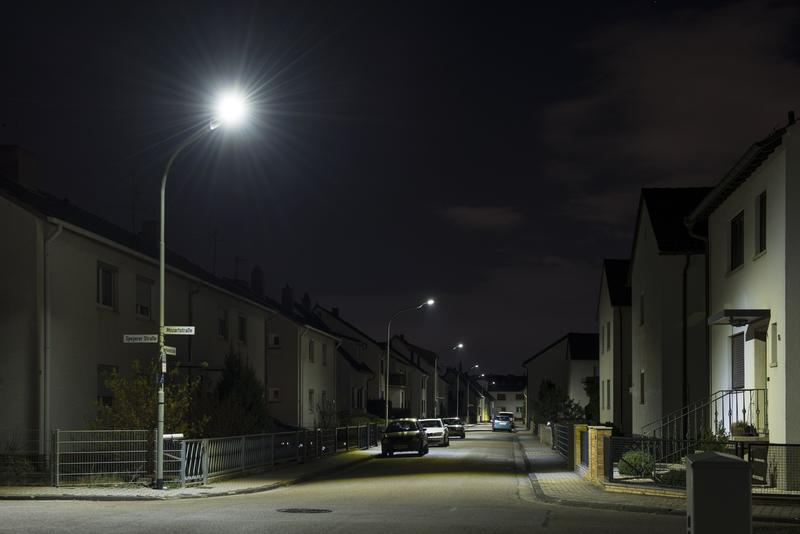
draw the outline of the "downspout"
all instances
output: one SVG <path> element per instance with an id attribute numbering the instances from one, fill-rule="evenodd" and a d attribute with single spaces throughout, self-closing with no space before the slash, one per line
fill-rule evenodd
<path id="1" fill-rule="evenodd" d="M 619 392 L 618 403 L 612 399 L 612 403 L 614 407 L 611 414 L 614 419 L 614 413 L 618 406 L 619 412 L 619 427 L 624 436 L 630 425 L 625 424 L 626 421 L 624 411 L 626 396 L 627 373 L 625 373 L 626 365 L 624 361 L 623 340 L 622 335 L 623 331 L 621 306 L 616 306 L 616 312 L 617 317 L 615 321 L 616 326 L 614 334 L 614 344 L 618 345 L 619 355 L 619 378 L 615 377 L 612 371 L 612 378 L 616 384 Z M 612 366 L 613 364 L 613 352 L 612 354 Z"/>
<path id="2" fill-rule="evenodd" d="M 710 283 L 709 238 L 698 234 L 694 232 L 694 223 L 690 221 L 684 221 L 690 236 L 703 242 L 704 244 L 705 298 L 705 315 L 704 319 L 705 327 L 705 343 L 706 369 L 708 373 L 706 378 L 707 382 L 706 384 L 707 390 L 704 395 L 710 394 L 711 372 L 710 374 L 711 358 L 710 341 L 709 330 L 710 328 L 706 320 L 710 315 Z"/>
<path id="3" fill-rule="evenodd" d="M 688 400 L 689 396 L 688 387 L 688 328 L 687 319 L 688 305 L 687 301 L 688 295 L 688 272 L 690 265 L 691 254 L 685 254 L 685 261 L 682 276 L 682 376 L 682 407 L 688 406 Z M 684 421 L 684 437 L 686 434 L 686 421 Z"/>
<path id="4" fill-rule="evenodd" d="M 44 311 L 42 320 L 44 333 L 43 345 L 40 350 L 39 362 L 40 374 L 40 386 L 39 390 L 40 416 L 39 429 L 40 427 L 39 446 L 40 453 L 47 455 L 49 440 L 47 435 L 50 429 L 50 412 L 49 408 L 50 398 L 50 376 L 51 344 L 49 294 L 47 257 L 48 253 L 48 246 L 63 233 L 63 224 L 58 223 L 55 232 L 44 241 L 43 248 L 42 268 L 43 292 L 43 307 Z"/>

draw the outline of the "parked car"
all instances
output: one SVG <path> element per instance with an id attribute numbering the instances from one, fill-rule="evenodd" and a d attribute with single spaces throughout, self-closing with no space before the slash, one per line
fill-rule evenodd
<path id="1" fill-rule="evenodd" d="M 442 419 L 436 418 L 432 418 L 428 419 L 419 419 L 419 422 L 426 432 L 429 444 L 438 443 L 440 446 L 447 447 L 449 446 L 449 431 L 447 427 L 443 422 Z"/>
<path id="2" fill-rule="evenodd" d="M 391 456 L 396 452 L 416 452 L 419 456 L 423 456 L 429 452 L 427 433 L 419 423 L 417 419 L 406 418 L 390 420 L 385 430 L 381 443 L 381 452 L 382 456 Z"/>
<path id="3" fill-rule="evenodd" d="M 507 415 L 496 415 L 492 422 L 492 431 L 503 430 L 513 431 L 512 422 L 511 418 Z"/>
<path id="4" fill-rule="evenodd" d="M 454 437 L 457 436 L 465 439 L 465 430 L 464 423 L 460 419 L 456 418 L 444 418 L 442 421 L 446 426 L 449 432 L 450 436 Z"/>
<path id="5" fill-rule="evenodd" d="M 512 429 L 515 428 L 515 413 L 506 411 L 502 411 L 497 414 L 498 415 L 503 415 L 508 416 L 510 421 L 511 421 L 511 425 Z"/>

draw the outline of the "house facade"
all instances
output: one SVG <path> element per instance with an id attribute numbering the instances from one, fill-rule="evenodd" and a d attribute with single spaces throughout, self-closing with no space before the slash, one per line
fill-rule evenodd
<path id="1" fill-rule="evenodd" d="M 513 412 L 515 420 L 522 421 L 527 421 L 527 377 L 520 375 L 486 375 L 481 382 L 485 382 L 487 391 L 490 393 L 494 400 L 492 416 L 498 412 Z"/>
<path id="2" fill-rule="evenodd" d="M 632 406 L 631 387 L 632 382 L 631 359 L 631 291 L 628 283 L 630 260 L 620 259 L 607 259 L 603 261 L 597 312 L 599 339 L 599 422 L 604 423 L 611 423 L 624 435 L 630 435 Z"/>
<path id="3" fill-rule="evenodd" d="M 708 192 L 709 188 L 675 188 L 671 189 L 644 189 L 641 194 L 630 267 L 631 309 L 631 385 L 632 399 L 631 430 L 632 434 L 649 433 L 649 429 L 660 424 L 663 417 L 694 401 L 708 396 L 708 364 L 706 355 L 705 296 L 705 247 L 702 239 L 689 233 L 683 221 Z"/>
<path id="4" fill-rule="evenodd" d="M 708 311 L 710 366 L 710 391 L 716 396 L 733 396 L 741 401 L 731 418 L 717 418 L 716 423 L 730 432 L 731 419 L 751 425 L 761 439 L 768 439 L 772 443 L 800 443 L 800 389 L 790 387 L 800 379 L 800 293 L 800 213 L 794 208 L 800 204 L 800 132 L 791 113 L 788 124 L 751 146 L 690 216 L 689 227 L 708 225 L 709 301 Z"/>
<path id="5" fill-rule="evenodd" d="M 598 335 L 594 333 L 568 333 L 524 361 L 522 365 L 526 368 L 527 380 L 527 398 L 528 404 L 526 416 L 529 426 L 536 417 L 534 406 L 539 398 L 540 387 L 545 380 L 550 381 L 582 406 L 587 405 L 590 400 L 584 388 L 585 382 L 598 376 Z M 495 408 L 499 403 L 495 402 Z"/>

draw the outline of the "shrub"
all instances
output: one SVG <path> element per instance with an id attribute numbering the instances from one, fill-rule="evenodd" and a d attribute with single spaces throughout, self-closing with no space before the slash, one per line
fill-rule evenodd
<path id="1" fill-rule="evenodd" d="M 685 487 L 686 483 L 686 470 L 679 468 L 670 469 L 665 473 L 660 474 L 658 477 L 659 482 L 664 485 L 679 487 Z"/>
<path id="2" fill-rule="evenodd" d="M 736 421 L 731 424 L 730 430 L 732 436 L 757 436 L 758 432 L 754 426 L 744 421 Z"/>
<path id="3" fill-rule="evenodd" d="M 623 475 L 634 476 L 649 476 L 654 471 L 655 462 L 652 455 L 644 451 L 636 450 L 625 452 L 618 464 L 619 473 Z"/>

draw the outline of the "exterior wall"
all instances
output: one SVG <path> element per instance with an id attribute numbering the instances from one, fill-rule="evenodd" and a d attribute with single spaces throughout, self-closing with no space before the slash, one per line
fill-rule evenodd
<path id="1" fill-rule="evenodd" d="M 625 436 L 631 433 L 631 391 L 629 387 L 632 379 L 631 370 L 631 306 L 612 306 L 608 290 L 605 274 L 601 281 L 600 301 L 598 307 L 598 331 L 606 330 L 606 335 L 600 336 L 599 367 L 600 391 L 600 422 L 612 422 Z M 610 389 L 604 385 L 610 380 Z M 607 389 L 612 393 L 606 399 Z M 606 338 L 610 330 L 610 343 Z M 610 329 L 606 327 L 610 324 Z"/>
<path id="2" fill-rule="evenodd" d="M 585 379 L 589 377 L 597 376 L 598 370 L 598 360 L 570 360 L 568 370 L 568 380 L 567 393 L 570 398 L 577 402 L 582 406 L 586 406 L 590 401 L 589 397 L 586 393 L 584 385 Z"/>
<path id="3" fill-rule="evenodd" d="M 540 386 L 543 380 L 549 380 L 559 387 L 566 390 L 568 385 L 569 376 L 567 362 L 567 349 L 568 339 L 564 338 L 563 340 L 531 360 L 525 364 L 528 380 L 528 418 L 534 418 L 533 404 L 538 401 Z M 495 401 L 495 406 L 499 405 Z"/>
<path id="4" fill-rule="evenodd" d="M 320 411 L 327 411 L 335 417 L 328 416 L 328 424 L 335 424 L 336 402 L 336 361 L 338 357 L 336 351 L 336 341 L 327 335 L 308 328 L 303 328 L 300 335 L 300 373 L 301 379 L 300 398 L 301 427 L 310 429 L 317 428 L 325 423 L 326 416 Z M 311 362 L 310 353 L 311 342 L 314 347 L 314 358 Z M 327 358 L 323 359 L 323 351 L 327 351 Z M 309 392 L 313 390 L 313 399 Z"/>
<path id="5" fill-rule="evenodd" d="M 494 405 L 495 413 L 502 411 L 514 412 L 516 420 L 526 420 L 526 400 L 524 391 L 513 391 L 491 390 L 490 393 L 496 399 Z M 505 400 L 500 400 L 497 398 L 501 395 L 505 395 Z M 521 395 L 522 399 L 516 399 L 517 395 Z"/>
<path id="6" fill-rule="evenodd" d="M 39 360 L 43 343 L 40 311 L 42 307 L 43 291 L 41 279 L 43 241 L 42 230 L 35 217 L 0 196 L 0 255 L 3 259 L 0 280 L 0 405 L 7 407 L 0 411 L 0 432 L 7 431 L 33 430 L 39 428 Z"/>
<path id="7" fill-rule="evenodd" d="M 267 320 L 268 338 L 272 338 L 267 351 L 267 379 L 268 404 L 270 415 L 286 425 L 301 426 L 299 367 L 298 355 L 299 351 L 300 328 L 296 323 L 281 315 L 275 315 Z M 278 337 L 276 345 L 274 336 Z"/>
<path id="8" fill-rule="evenodd" d="M 793 141 L 780 147 L 736 190 L 709 216 L 709 267 L 711 314 L 723 309 L 770 309 L 769 324 L 777 324 L 777 366 L 770 367 L 772 341 L 768 336 L 765 369 L 768 388 L 768 406 L 769 440 L 775 443 L 799 442 L 800 438 L 800 419 L 789 425 L 790 414 L 799 410 L 787 410 L 790 378 L 800 379 L 792 374 L 794 363 L 787 355 L 794 354 L 787 349 L 792 334 L 789 328 L 787 301 L 789 286 L 787 279 L 789 260 L 792 248 L 788 238 L 787 215 L 797 210 L 787 209 L 791 200 L 787 193 L 787 161 L 786 150 L 797 142 Z M 730 337 L 746 329 L 727 326 L 711 326 L 710 333 L 711 370 L 710 392 L 731 389 L 731 368 Z M 728 272 L 729 230 L 730 219 L 744 209 L 744 265 L 733 272 Z M 767 248 L 765 253 L 755 257 L 755 198 L 763 190 L 767 190 Z M 764 386 L 756 383 L 755 340 L 746 340 L 745 345 L 745 388 Z M 800 196 L 794 196 L 795 203 Z"/>
<path id="9" fill-rule="evenodd" d="M 631 311 L 632 433 L 641 433 L 642 427 L 681 407 L 683 403 L 683 286 L 684 270 L 687 266 L 687 255 L 660 255 L 646 205 L 642 209 L 632 268 L 631 280 L 632 302 Z M 703 319 L 705 315 L 705 267 L 703 255 L 688 256 L 687 285 L 687 349 L 689 402 L 707 396 L 706 328 Z M 642 374 L 644 372 L 644 399 L 641 398 Z"/>
<path id="10" fill-rule="evenodd" d="M 785 384 L 800 384 L 800 279 L 797 272 L 797 267 L 800 263 L 800 214 L 797 208 L 800 197 L 800 133 L 797 126 L 792 126 L 784 136 L 784 145 L 786 149 L 786 186 L 785 203 L 782 207 L 786 221 L 785 254 L 785 319 L 786 327 L 782 331 L 778 322 L 778 351 L 780 356 L 781 340 L 781 333 L 785 334 L 784 351 L 784 376 Z M 780 388 L 776 391 L 778 403 L 782 408 L 784 417 L 776 413 L 779 425 L 784 420 L 784 437 L 779 434 L 776 438 L 783 437 L 787 443 L 800 443 L 800 388 L 789 388 L 784 386 L 785 400 L 780 403 Z M 770 426 L 772 423 L 772 415 L 770 415 Z"/>

